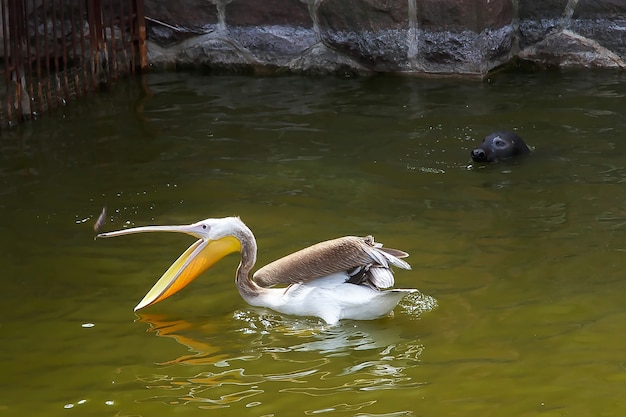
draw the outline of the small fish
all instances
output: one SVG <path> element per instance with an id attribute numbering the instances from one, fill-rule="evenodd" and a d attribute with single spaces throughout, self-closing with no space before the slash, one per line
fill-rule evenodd
<path id="1" fill-rule="evenodd" d="M 97 232 L 102 226 L 105 223 L 107 214 L 107 210 L 106 206 L 104 206 L 93 227 L 94 228 L 94 232 Z"/>

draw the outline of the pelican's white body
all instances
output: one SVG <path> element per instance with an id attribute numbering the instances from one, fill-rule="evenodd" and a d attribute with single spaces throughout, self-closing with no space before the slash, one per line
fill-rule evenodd
<path id="1" fill-rule="evenodd" d="M 266 307 L 281 313 L 290 315 L 319 317 L 329 324 L 335 324 L 341 319 L 364 320 L 372 320 L 388 315 L 405 295 L 418 290 L 412 289 L 402 289 L 380 290 L 364 285 L 357 285 L 346 282 L 350 277 L 345 273 L 337 273 L 332 275 L 316 279 L 305 283 L 293 284 L 286 288 L 265 288 L 255 297 L 243 297 L 249 304 L 260 307 Z"/>

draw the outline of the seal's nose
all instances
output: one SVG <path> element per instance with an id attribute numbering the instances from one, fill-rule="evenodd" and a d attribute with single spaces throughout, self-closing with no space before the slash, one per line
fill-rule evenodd
<path id="1" fill-rule="evenodd" d="M 480 148 L 477 148 L 473 150 L 472 149 L 471 156 L 473 160 L 478 162 L 487 160 L 486 159 L 486 154 L 484 150 Z"/>

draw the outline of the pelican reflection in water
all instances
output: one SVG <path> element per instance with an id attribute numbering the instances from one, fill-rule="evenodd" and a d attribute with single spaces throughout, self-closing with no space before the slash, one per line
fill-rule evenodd
<path id="1" fill-rule="evenodd" d="M 385 248 L 371 236 L 363 237 L 348 236 L 322 242 L 288 255 L 261 268 L 250 277 L 250 272 L 256 263 L 257 245 L 253 233 L 237 216 L 204 220 L 188 225 L 166 226 L 144 226 L 97 234 L 98 239 L 142 232 L 172 232 L 183 233 L 199 238 L 169 268 L 134 309 L 136 311 L 165 299 L 180 290 L 226 255 L 237 251 L 241 253 L 241 260 L 237 269 L 235 281 L 240 294 L 245 301 L 254 306 L 270 308 L 283 314 L 318 317 L 333 325 L 342 319 L 369 320 L 383 317 L 390 313 L 404 296 L 418 290 L 412 289 L 389 289 L 395 284 L 391 265 L 404 269 L 410 269 L 409 264 L 403 260 L 408 254 L 400 250 Z"/>

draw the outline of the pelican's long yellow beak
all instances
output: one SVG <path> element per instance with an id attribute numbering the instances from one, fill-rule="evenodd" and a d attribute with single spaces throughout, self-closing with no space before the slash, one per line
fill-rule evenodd
<path id="1" fill-rule="evenodd" d="M 215 240 L 201 238 L 191 245 L 168 269 L 149 291 L 134 309 L 136 311 L 165 299 L 176 293 L 225 256 L 241 250 L 241 244 L 238 239 L 228 236 Z M 111 237 L 134 233 L 164 231 L 185 233 L 197 236 L 191 226 L 148 226 L 98 234 L 99 238 Z"/>
<path id="2" fill-rule="evenodd" d="M 239 241 L 233 237 L 225 237 L 221 239 L 213 241 L 200 239 L 190 246 L 168 269 L 133 310 L 136 311 L 145 307 L 163 300 L 169 297 L 183 288 L 205 271 L 216 263 L 225 256 L 229 254 L 240 250 L 241 246 Z"/>

